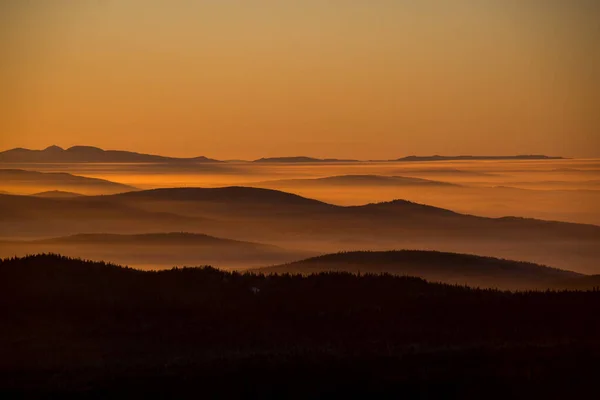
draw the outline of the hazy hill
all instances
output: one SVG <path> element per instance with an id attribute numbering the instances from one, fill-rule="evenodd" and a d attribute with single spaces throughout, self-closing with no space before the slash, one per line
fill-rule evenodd
<path id="1" fill-rule="evenodd" d="M 371 252 L 349 252 L 324 255 L 283 265 L 261 268 L 254 271 L 266 273 L 291 273 L 308 274 L 333 271 L 338 272 L 388 274 L 407 276 L 415 276 L 431 281 L 480 287 L 507 289 L 544 289 L 553 287 L 561 281 L 582 276 L 573 272 L 546 267 L 537 264 L 463 254 L 427 251 L 401 250 L 399 251 Z"/>
<path id="2" fill-rule="evenodd" d="M 32 196 L 40 197 L 53 198 L 70 198 L 84 196 L 81 194 L 73 192 L 69 192 L 57 190 L 50 190 L 52 191 L 47 191 L 33 194 Z"/>
<path id="3" fill-rule="evenodd" d="M 0 236 L 9 237 L 39 237 L 81 233 L 82 232 L 112 232 L 127 233 L 188 230 L 194 227 L 204 227 L 212 222 L 206 218 L 183 216 L 167 211 L 148 211 L 132 205 L 111 201 L 105 196 L 84 196 L 69 198 L 53 198 L 30 196 L 0 195 Z"/>
<path id="4" fill-rule="evenodd" d="M 267 214 L 271 215 L 280 214 L 295 214 L 319 210 L 329 210 L 336 207 L 325 203 L 286 192 L 268 189 L 237 186 L 232 187 L 212 188 L 168 188 L 124 193 L 110 197 L 114 201 L 143 204 L 157 211 L 163 207 L 172 207 L 181 213 L 187 213 L 187 215 L 203 215 L 208 212 L 213 215 L 230 216 L 239 215 L 252 216 Z"/>
<path id="5" fill-rule="evenodd" d="M 593 290 L 600 291 L 600 275 L 589 275 L 585 276 L 580 276 L 566 279 L 556 282 L 552 287 L 553 289 L 580 290 Z"/>
<path id="6" fill-rule="evenodd" d="M 79 191 L 91 194 L 109 194 L 120 193 L 137 189 L 135 187 L 102 179 L 79 176 L 66 173 L 42 172 L 32 171 L 17 169 L 0 169 L 0 187 L 10 189 L 11 192 L 27 192 L 31 193 L 42 192 L 60 192 Z"/>
<path id="7" fill-rule="evenodd" d="M 600 292 L 542 292 L 510 293 L 429 283 L 420 278 L 329 273 L 304 277 L 229 273 L 209 268 L 188 268 L 148 273 L 104 263 L 75 260 L 53 255 L 40 255 L 0 261 L 0 297 L 5 325 L 0 336 L 0 391 L 8 397 L 62 397 L 76 393 L 80 397 L 112 397 L 128 393 L 150 397 L 189 397 L 190 392 L 218 398 L 328 398 L 333 394 L 346 398 L 390 397 L 383 394 L 397 393 L 417 398 L 427 397 L 488 398 L 541 398 L 567 398 L 574 393 L 594 392 L 597 377 Z"/>
<path id="8" fill-rule="evenodd" d="M 209 188 L 165 188 L 123 193 L 112 198 L 129 199 L 174 200 L 203 202 L 201 201 L 237 203 L 269 203 L 287 205 L 324 204 L 324 203 L 286 192 L 274 190 L 241 186 L 229 186 L 231 187 Z"/>
<path id="9" fill-rule="evenodd" d="M 428 156 L 416 156 L 412 155 L 394 160 L 395 161 L 451 161 L 474 160 L 539 160 L 562 159 L 564 157 L 555 157 L 543 155 L 525 155 L 503 156 L 482 156 L 472 155 L 450 156 L 442 156 L 438 155 Z"/>
<path id="10" fill-rule="evenodd" d="M 342 175 L 336 176 L 318 178 L 277 180 L 261 182 L 258 184 L 273 187 L 321 187 L 354 186 L 375 186 L 392 187 L 415 186 L 460 186 L 453 184 L 444 182 L 425 179 L 399 176 L 365 175 Z"/>
<path id="11" fill-rule="evenodd" d="M 68 256 L 98 259 L 106 259 L 119 263 L 142 268 L 170 268 L 176 265 L 214 265 L 223 268 L 247 268 L 272 263 L 287 262 L 314 255 L 312 252 L 285 249 L 277 246 L 220 238 L 203 234 L 180 232 L 171 233 L 121 234 L 80 234 L 64 237 L 23 241 L 10 240 L 0 241 L 0 257 L 17 256 L 38 253 L 60 253 Z"/>
<path id="12" fill-rule="evenodd" d="M 328 253 L 344 250 L 383 250 L 398 248 L 430 250 L 475 254 L 528 261 L 586 273 L 600 273 L 597 260 L 600 255 L 600 227 L 596 226 L 518 218 L 488 218 L 462 214 L 443 209 L 401 200 L 390 202 L 347 207 L 333 205 L 275 190 L 242 187 L 212 188 L 179 188 L 132 192 L 108 196 L 91 196 L 69 199 L 48 199 L 20 196 L 0 196 L 0 221 L 9 223 L 0 223 L 0 236 L 61 236 L 85 232 L 132 233 L 187 231 L 246 241 L 266 243 L 320 253 Z"/>
<path id="13" fill-rule="evenodd" d="M 310 157 L 302 156 L 296 156 L 294 157 L 278 157 L 262 158 L 252 161 L 255 163 L 314 163 L 333 162 L 331 163 L 340 162 L 357 162 L 360 160 L 348 159 L 340 159 L 330 158 L 322 159 Z"/>
<path id="14" fill-rule="evenodd" d="M 129 245 L 133 244 L 154 245 L 162 246 L 167 245 L 199 246 L 204 245 L 214 246 L 225 245 L 238 245 L 255 247 L 276 248 L 275 246 L 263 245 L 255 243 L 219 238 L 203 234 L 180 232 L 172 232 L 168 233 L 153 233 L 122 235 L 123 234 L 80 234 L 57 238 L 38 240 L 31 243 L 79 244 L 118 244 Z"/>
<path id="15" fill-rule="evenodd" d="M 106 163 L 154 163 L 177 162 L 194 162 L 198 163 L 207 162 L 219 162 L 218 160 L 210 159 L 203 156 L 191 158 L 179 158 L 169 157 L 117 150 L 104 150 L 100 148 L 89 146 L 74 146 L 66 149 L 56 146 L 51 146 L 42 150 L 33 150 L 21 148 L 17 148 L 5 151 L 0 153 L 0 163 Z"/>
<path id="16" fill-rule="evenodd" d="M 402 174 L 407 176 L 416 175 L 444 176 L 453 177 L 485 177 L 494 176 L 494 174 L 488 172 L 468 170 L 463 170 L 452 168 L 402 168 L 394 171 L 394 173 Z"/>

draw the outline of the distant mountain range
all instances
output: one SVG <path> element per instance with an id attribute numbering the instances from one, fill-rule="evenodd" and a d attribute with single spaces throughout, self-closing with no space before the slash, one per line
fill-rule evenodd
<path id="1" fill-rule="evenodd" d="M 41 150 L 33 150 L 22 148 L 17 148 L 5 151 L 0 153 L 0 163 L 162 163 L 185 162 L 199 163 L 222 162 L 202 156 L 191 158 L 181 158 L 167 157 L 120 150 L 104 150 L 100 148 L 88 146 L 75 146 L 65 149 L 54 145 Z"/>
<path id="2" fill-rule="evenodd" d="M 252 162 L 259 163 L 325 163 L 333 163 L 340 162 L 338 163 L 347 162 L 359 162 L 359 160 L 351 159 L 340 159 L 330 158 L 322 159 L 303 156 L 297 156 L 293 157 L 281 157 L 261 158 Z"/>
<path id="3" fill-rule="evenodd" d="M 402 162 L 419 161 L 435 161 L 488 160 L 540 160 L 563 159 L 563 157 L 555 157 L 543 155 L 525 155 L 503 156 L 485 156 L 471 155 L 449 156 L 431 155 L 433 156 L 414 156 L 414 155 L 391 160 L 368 160 L 346 159 L 327 158 L 323 159 L 304 156 L 284 157 L 278 157 L 262 158 L 252 161 L 255 163 L 338 163 L 367 162 L 398 161 Z"/>
<path id="4" fill-rule="evenodd" d="M 34 150 L 23 148 L 17 148 L 0 152 L 0 163 L 220 163 L 224 161 L 208 158 L 203 156 L 188 158 L 171 157 L 118 150 L 104 150 L 100 148 L 91 146 L 74 146 L 66 149 L 53 145 L 41 150 Z M 442 156 L 438 155 L 428 156 L 416 156 L 415 155 L 391 160 L 366 160 L 310 157 L 306 156 L 274 157 L 261 158 L 250 162 L 253 163 L 350 163 L 370 161 L 376 162 L 395 161 L 443 161 L 466 160 L 539 160 L 562 159 L 562 157 L 554 157 L 543 155 L 488 156 L 467 155 L 455 156 Z M 233 162 L 240 162 L 243 160 L 229 160 Z"/>
<path id="5" fill-rule="evenodd" d="M 450 156 L 442 156 L 438 155 L 428 156 L 413 156 L 415 155 L 392 160 L 393 161 L 446 161 L 479 160 L 539 160 L 562 159 L 564 157 L 557 157 L 542 155 L 526 155 L 504 156 L 476 156 L 472 155 Z"/>
<path id="6" fill-rule="evenodd" d="M 319 186 L 329 187 L 352 186 L 383 186 L 392 187 L 415 186 L 460 186 L 455 184 L 445 182 L 412 177 L 396 176 L 370 175 L 341 175 L 319 178 L 289 179 L 266 181 L 257 183 L 257 186 L 276 187 L 301 187 L 306 186 L 310 187 Z"/>

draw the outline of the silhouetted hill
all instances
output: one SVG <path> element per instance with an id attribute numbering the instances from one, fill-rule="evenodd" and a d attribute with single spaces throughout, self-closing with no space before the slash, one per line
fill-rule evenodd
<path id="1" fill-rule="evenodd" d="M 394 160 L 395 161 L 451 161 L 474 160 L 539 160 L 562 159 L 564 157 L 555 157 L 543 155 L 526 155 L 504 156 L 476 156 L 472 155 L 450 156 L 442 156 L 438 155 L 428 156 L 416 156 L 412 155 Z"/>
<path id="2" fill-rule="evenodd" d="M 278 248 L 274 246 L 221 238 L 203 234 L 182 232 L 172 232 L 168 233 L 153 233 L 122 235 L 123 234 L 80 234 L 57 238 L 38 240 L 32 243 L 61 244 L 104 244 L 108 245 L 117 244 L 129 245 L 133 244 L 154 245 L 162 246 L 167 245 L 198 246 L 206 245 L 215 246 L 221 245 L 226 246 L 232 245 L 239 246 L 259 247 L 270 248 Z"/>
<path id="3" fill-rule="evenodd" d="M 198 202 L 212 202 L 233 205 L 242 205 L 261 204 L 267 206 L 275 205 L 283 207 L 290 206 L 321 205 L 326 205 L 326 203 L 285 192 L 276 190 L 239 186 L 230 186 L 232 187 L 212 188 L 164 188 L 133 192 L 123 193 L 113 197 L 119 199 L 136 200 L 173 201 Z"/>
<path id="4" fill-rule="evenodd" d="M 203 156 L 191 158 L 179 158 L 159 156 L 127 151 L 115 150 L 104 150 L 100 148 L 89 146 L 74 146 L 67 149 L 63 149 L 57 146 L 51 146 L 43 150 L 33 150 L 21 148 L 17 148 L 5 151 L 0 153 L 0 162 L 11 163 L 153 163 L 176 162 L 193 162 L 197 163 L 208 162 L 220 162 L 220 161 L 207 158 Z"/>
<path id="5" fill-rule="evenodd" d="M 463 170 L 451 168 L 408 168 L 404 169 L 395 170 L 395 173 L 403 174 L 408 176 L 413 175 L 423 175 L 446 176 L 454 177 L 471 176 L 483 177 L 488 176 L 494 176 L 494 174 L 488 172 L 467 170 Z"/>
<path id="6" fill-rule="evenodd" d="M 69 192 L 57 190 L 50 190 L 52 191 L 47 191 L 33 194 L 32 196 L 40 197 L 53 198 L 70 198 L 84 196 L 81 194 L 73 192 Z"/>
<path id="7" fill-rule="evenodd" d="M 442 208 L 427 205 L 404 200 L 392 200 L 392 201 L 373 203 L 359 206 L 351 206 L 345 207 L 349 210 L 367 215 L 372 215 L 377 214 L 391 216 L 397 214 L 405 215 L 408 218 L 413 218 L 421 215 L 432 216 L 471 217 L 467 215 L 457 213 L 453 211 Z"/>
<path id="8" fill-rule="evenodd" d="M 51 236 L 93 231 L 128 233 L 150 231 L 181 231 L 194 227 L 210 225 L 211 221 L 207 218 L 183 216 L 167 211 L 155 211 L 145 210 L 138 207 L 109 200 L 110 196 L 83 196 L 71 198 L 53 198 L 30 196 L 0 195 L 0 236 L 8 237 L 31 236 Z"/>
<path id="9" fill-rule="evenodd" d="M 119 193 L 136 190 L 135 187 L 102 179 L 79 176 L 66 173 L 51 173 L 32 171 L 17 169 L 0 169 L 0 186 L 9 187 L 14 191 L 45 191 L 49 192 L 56 191 L 63 192 L 71 190 L 79 190 L 95 194 L 110 194 Z"/>
<path id="10" fill-rule="evenodd" d="M 278 246 L 221 238 L 198 233 L 172 232 L 171 233 L 121 234 L 108 234 L 104 233 L 82 234 L 56 238 L 32 240 L 0 240 L 0 257 L 41 253 L 59 253 L 73 257 L 83 257 L 97 259 L 110 259 L 111 261 L 140 268 L 170 268 L 176 265 L 186 265 L 209 264 L 225 268 L 247 268 L 272 263 L 288 262 L 315 255 L 314 252 L 286 249 Z"/>
<path id="11" fill-rule="evenodd" d="M 255 163 L 326 163 L 333 162 L 331 163 L 340 162 L 357 162 L 360 160 L 348 159 L 340 159 L 330 158 L 322 159 L 303 156 L 297 156 L 293 157 L 280 157 L 262 158 L 252 161 Z"/>
<path id="12" fill-rule="evenodd" d="M 403 250 L 399 251 L 371 252 L 349 252 L 324 255 L 283 265 L 261 268 L 255 271 L 265 273 L 283 273 L 308 274 L 324 272 L 374 273 L 387 273 L 395 275 L 416 276 L 427 280 L 453 284 L 461 284 L 469 286 L 508 289 L 540 289 L 555 288 L 559 281 L 581 277 L 582 275 L 569 271 L 561 270 L 535 264 L 473 255 L 427 251 Z"/>
<path id="13" fill-rule="evenodd" d="M 240 187 L 220 188 L 177 188 L 132 192 L 108 196 L 91 196 L 69 199 L 15 198 L 19 196 L 0 196 L 0 223 L 0 237 L 35 236 L 39 237 L 58 236 L 89 232 L 119 233 L 137 233 L 183 231 L 254 242 L 268 243 L 320 253 L 328 253 L 344 250 L 386 250 L 392 248 L 403 248 L 468 253 L 534 262 L 584 273 L 599 273 L 597 260 L 600 255 L 600 227 L 596 226 L 520 218 L 488 218 L 462 214 L 448 210 L 400 200 L 390 202 L 346 207 L 333 205 L 275 190 Z M 119 223 L 118 217 L 127 222 Z"/>
<path id="14" fill-rule="evenodd" d="M 320 187 L 343 186 L 383 186 L 387 187 L 418 186 L 460 186 L 450 183 L 425 179 L 397 176 L 367 175 L 342 175 L 340 176 L 335 176 L 319 178 L 295 179 L 275 180 L 262 182 L 259 184 L 277 187 L 286 187 L 309 186 Z"/>
<path id="15" fill-rule="evenodd" d="M 105 398 L 134 392 L 136 396 L 187 397 L 192 393 L 205 397 L 250 398 L 395 397 L 436 397 L 513 398 L 525 395 L 529 398 L 564 398 L 595 388 L 600 349 L 600 324 L 596 323 L 600 306 L 600 292 L 536 292 L 510 293 L 429 283 L 418 278 L 383 275 L 322 274 L 307 276 L 237 274 L 206 268 L 187 268 L 156 272 L 143 272 L 105 263 L 76 260 L 52 255 L 0 260 L 0 296 L 5 324 L 0 335 L 0 391 L 7 397 L 60 397 L 71 394 Z"/>

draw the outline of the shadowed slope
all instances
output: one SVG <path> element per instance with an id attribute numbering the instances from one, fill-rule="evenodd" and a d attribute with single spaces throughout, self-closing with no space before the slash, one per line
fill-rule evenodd
<path id="1" fill-rule="evenodd" d="M 31 196 L 0 195 L 0 235 L 5 237 L 34 236 L 50 236 L 88 232 L 120 232 L 125 233 L 145 231 L 173 231 L 210 224 L 210 220 L 205 218 L 183 216 L 167 211 L 148 211 L 132 205 L 109 201 L 106 196 L 84 196 L 69 198 L 51 198 Z"/>
<path id="2" fill-rule="evenodd" d="M 331 271 L 357 273 L 385 273 L 414 276 L 429 280 L 453 284 L 462 284 L 477 287 L 487 287 L 507 289 L 545 289 L 564 279 L 575 278 L 582 275 L 573 272 L 551 268 L 535 264 L 473 255 L 427 251 L 402 250 L 400 251 L 372 252 L 350 252 L 324 255 L 284 265 L 262 268 L 255 271 L 266 273 L 294 273 L 307 274 Z"/>
<path id="3" fill-rule="evenodd" d="M 180 232 L 154 233 L 128 235 L 99 233 L 95 234 L 83 234 L 47 239 L 23 241 L 0 241 L 0 256 L 21 256 L 38 253 L 58 253 L 73 257 L 80 257 L 96 259 L 105 259 L 140 268 L 170 268 L 176 265 L 188 265 L 209 264 L 224 268 L 247 268 L 268 263 L 281 263 L 315 255 L 315 252 L 292 250 L 272 245 L 220 238 L 203 234 Z"/>
<path id="4" fill-rule="evenodd" d="M 289 205 L 293 206 L 298 205 L 325 205 L 325 203 L 286 192 L 268 189 L 239 186 L 230 186 L 232 187 L 212 188 L 165 188 L 125 193 L 115 196 L 115 198 L 128 199 L 138 199 L 180 201 L 207 202 L 221 202 L 245 204 L 254 203 L 258 203 L 267 205 L 274 204 L 285 206 Z"/>
<path id="5" fill-rule="evenodd" d="M 274 217 L 297 219 L 299 215 L 312 215 L 316 213 L 334 212 L 337 207 L 319 201 L 276 190 L 234 186 L 235 187 L 211 188 L 170 188 L 126 193 L 109 197 L 113 200 L 130 204 L 136 204 L 147 209 L 156 211 L 166 207 L 177 210 L 180 214 L 192 216 L 208 216 L 225 220 L 244 220 L 248 219 L 261 220 L 268 224 Z"/>
<path id="6" fill-rule="evenodd" d="M 533 397 L 566 398 L 584 385 L 593 392 L 599 356 L 600 326 L 597 322 L 600 292 L 544 292 L 510 293 L 429 283 L 419 278 L 331 273 L 303 277 L 228 273 L 210 268 L 176 269 L 158 272 L 142 272 L 103 263 L 73 260 L 51 254 L 0 261 L 0 301 L 6 323 L 0 336 L 0 390 L 12 397 L 59 397 L 63 394 L 111 397 L 125 393 L 187 397 L 192 393 L 221 398 L 320 398 L 342 393 L 344 398 L 410 394 L 417 398 L 430 396 L 437 387 L 439 396 L 473 397 L 473 388 L 483 397 L 512 398 L 526 385 Z M 557 382 L 567 386 L 558 397 L 554 386 Z"/>
<path id="7" fill-rule="evenodd" d="M 70 198 L 84 196 L 81 194 L 73 192 L 69 192 L 57 190 L 50 190 L 52 191 L 47 191 L 33 194 L 32 196 L 50 198 Z"/>
<path id="8" fill-rule="evenodd" d="M 12 224 L 0 224 L 0 236 L 14 236 L 16 232 L 28 231 L 30 236 L 61 236 L 85 232 L 128 233 L 183 231 L 200 233 L 246 241 L 256 241 L 321 253 L 328 253 L 344 250 L 386 250 L 392 248 L 401 248 L 469 253 L 529 261 L 587 273 L 599 273 L 597 260 L 600 255 L 600 226 L 588 225 L 515 218 L 489 218 L 460 214 L 448 210 L 400 200 L 390 202 L 348 207 L 337 206 L 279 191 L 246 187 L 227 187 L 223 188 L 182 188 L 149 190 L 109 196 L 92 196 L 69 199 L 43 199 L 30 197 L 0 196 L 0 217 Z M 97 213 L 97 209 L 108 215 L 114 214 L 113 223 L 109 224 Z M 116 216 L 120 213 L 125 222 L 119 225 Z"/>
<path id="9" fill-rule="evenodd" d="M 446 156 L 435 155 L 431 156 L 409 156 L 393 160 L 396 161 L 405 161 L 409 162 L 413 161 L 417 162 L 422 161 L 453 161 L 476 160 L 542 160 L 563 159 L 563 157 L 555 157 L 543 155 L 526 155 L 504 156 L 481 156 L 473 155 L 451 156 Z"/>
<path id="10" fill-rule="evenodd" d="M 57 238 L 37 240 L 29 242 L 35 244 L 59 244 L 82 245 L 90 244 L 99 245 L 128 245 L 179 246 L 223 246 L 274 249 L 278 249 L 277 246 L 220 238 L 208 235 L 196 233 L 178 232 L 172 232 L 168 233 L 152 233 L 125 235 L 121 234 L 105 234 L 101 233 L 93 234 L 80 234 Z"/>

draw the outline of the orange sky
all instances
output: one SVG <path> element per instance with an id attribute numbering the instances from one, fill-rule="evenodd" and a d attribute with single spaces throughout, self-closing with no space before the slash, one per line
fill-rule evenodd
<path id="1" fill-rule="evenodd" d="M 600 101 L 599 56 L 595 47 L 600 37 L 600 7 L 596 0 L 459 0 L 451 2 L 424 0 L 417 2 L 386 0 L 254 0 L 159 1 L 155 0 L 67 0 L 10 1 L 0 2 L 0 84 L 0 149 L 15 147 L 43 148 L 53 143 L 64 147 L 81 144 L 179 156 L 205 155 L 222 159 L 293 155 L 325 157 L 389 158 L 412 154 L 494 154 L 537 153 L 581 157 L 600 157 L 599 117 L 595 115 Z"/>

